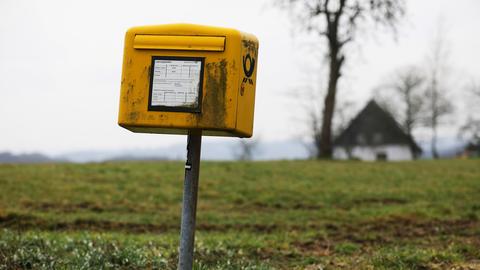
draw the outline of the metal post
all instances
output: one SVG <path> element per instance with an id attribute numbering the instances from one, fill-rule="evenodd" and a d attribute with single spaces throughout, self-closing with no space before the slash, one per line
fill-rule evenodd
<path id="1" fill-rule="evenodd" d="M 197 198 L 199 173 L 201 149 L 202 130 L 192 130 L 188 132 L 187 155 L 187 160 L 185 166 L 185 173 L 183 197 L 183 201 L 181 223 L 179 260 L 178 269 L 181 270 L 191 270 L 193 266 L 193 253 L 194 249 L 195 227 L 196 216 Z"/>

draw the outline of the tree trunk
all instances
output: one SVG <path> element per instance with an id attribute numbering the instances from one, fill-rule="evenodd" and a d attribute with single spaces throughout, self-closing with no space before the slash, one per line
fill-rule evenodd
<path id="1" fill-rule="evenodd" d="M 415 142 L 412 134 L 412 130 L 413 122 L 410 106 L 407 104 L 408 109 L 407 110 L 407 118 L 405 122 L 405 126 L 406 132 L 408 136 L 411 141 L 410 149 L 412 154 L 412 158 L 415 160 L 418 159 L 418 154 L 416 149 L 414 145 Z"/>
<path id="2" fill-rule="evenodd" d="M 437 126 L 439 115 L 438 105 L 439 101 L 437 84 L 437 72 L 435 71 L 434 70 L 432 78 L 431 97 L 431 124 L 432 132 L 431 147 L 432 155 L 433 159 L 438 159 L 439 155 L 437 151 L 436 143 L 437 139 Z"/>
<path id="3" fill-rule="evenodd" d="M 432 155 L 433 159 L 438 159 L 439 157 L 439 156 L 436 145 L 437 137 L 437 129 L 435 124 L 433 125 L 432 126 L 432 134 L 431 147 Z"/>
<path id="4" fill-rule="evenodd" d="M 340 71 L 344 60 L 344 55 L 339 56 L 339 48 L 330 48 L 330 61 L 329 68 L 330 72 L 329 77 L 327 94 L 324 101 L 324 106 L 320 139 L 320 149 L 317 149 L 317 158 L 322 159 L 328 159 L 332 158 L 333 149 L 332 142 L 332 121 L 334 113 L 335 107 L 335 103 L 338 79 L 339 79 L 341 75 Z"/>

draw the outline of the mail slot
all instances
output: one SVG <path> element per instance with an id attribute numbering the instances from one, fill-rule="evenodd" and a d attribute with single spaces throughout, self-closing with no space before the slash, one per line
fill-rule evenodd
<path id="1" fill-rule="evenodd" d="M 151 133 L 184 134 L 193 129 L 202 130 L 202 135 L 220 136 L 250 137 L 253 132 L 253 123 L 258 47 L 258 41 L 255 36 L 234 29 L 186 24 L 165 25 L 134 27 L 127 31 L 125 41 L 118 124 L 123 127 L 134 132 Z"/>
<path id="2" fill-rule="evenodd" d="M 205 51 L 224 51 L 225 37 L 196 36 L 183 36 L 161 35 L 136 35 L 134 39 L 134 49 L 147 49 L 170 50 L 182 50 Z"/>

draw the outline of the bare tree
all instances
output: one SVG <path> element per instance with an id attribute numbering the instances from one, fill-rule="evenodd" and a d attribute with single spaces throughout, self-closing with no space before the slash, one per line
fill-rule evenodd
<path id="1" fill-rule="evenodd" d="M 332 154 L 332 120 L 334 115 L 338 81 L 342 74 L 342 69 L 345 63 L 346 55 L 345 46 L 354 41 L 359 30 L 375 24 L 390 27 L 394 30 L 400 18 L 404 16 L 405 5 L 404 0 L 276 0 L 281 7 L 291 11 L 299 20 L 301 29 L 315 34 L 321 37 L 326 41 L 328 49 L 327 57 L 329 74 L 328 75 L 327 91 L 324 98 L 324 102 L 319 142 L 321 151 L 317 155 L 318 158 L 331 158 Z"/>
<path id="2" fill-rule="evenodd" d="M 409 66 L 405 68 L 397 70 L 389 80 L 390 81 L 375 90 L 375 98 L 381 106 L 392 114 L 403 127 L 408 135 L 413 137 L 413 130 L 421 124 L 423 117 L 424 106 L 426 102 L 424 85 L 426 80 L 425 76 L 419 68 L 414 66 Z"/>
<path id="3" fill-rule="evenodd" d="M 238 142 L 237 146 L 235 148 L 234 154 L 237 160 L 243 160 L 241 161 L 251 160 L 253 159 L 255 154 L 258 150 L 259 144 L 259 139 L 239 139 Z"/>
<path id="4" fill-rule="evenodd" d="M 314 91 L 309 92 L 302 96 L 307 98 L 305 99 L 303 108 L 306 110 L 307 117 L 308 139 L 304 144 L 311 158 L 318 158 L 321 150 L 321 127 L 322 121 L 321 104 L 317 104 L 318 99 L 313 98 L 317 95 L 313 95 Z M 352 119 L 355 105 L 354 102 L 347 100 L 340 100 L 335 108 L 335 113 L 332 122 L 332 129 L 334 137 L 338 136 L 348 125 Z"/>
<path id="5" fill-rule="evenodd" d="M 475 145 L 480 145 L 480 119 L 470 116 L 467 120 L 465 124 L 460 128 L 459 133 L 460 137 L 468 141 L 468 143 Z"/>
<path id="6" fill-rule="evenodd" d="M 433 158 L 438 160 L 439 156 L 437 148 L 438 129 L 445 117 L 453 112 L 453 104 L 448 95 L 448 74 L 447 70 L 448 64 L 448 50 L 447 45 L 443 37 L 441 28 L 439 27 L 438 32 L 433 42 L 433 47 L 427 61 L 427 73 L 426 103 L 426 113 L 425 122 L 426 126 L 431 128 L 432 137 L 431 138 L 431 149 Z"/>
<path id="7" fill-rule="evenodd" d="M 480 104 L 480 85 L 477 81 L 473 81 L 467 88 L 467 97 L 468 103 L 476 104 L 472 106 L 469 104 L 466 106 L 470 108 L 469 113 L 470 114 L 464 125 L 460 127 L 459 136 L 473 145 L 480 145 L 480 109 L 477 104 Z"/>

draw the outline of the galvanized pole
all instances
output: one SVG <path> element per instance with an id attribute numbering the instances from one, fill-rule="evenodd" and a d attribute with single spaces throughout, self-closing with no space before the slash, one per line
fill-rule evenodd
<path id="1" fill-rule="evenodd" d="M 183 199 L 180 239 L 180 248 L 178 270 L 191 270 L 193 266 L 193 253 L 194 249 L 195 227 L 196 216 L 197 198 L 199 173 L 201 149 L 202 130 L 192 130 L 188 132 L 187 155 L 187 160 L 185 166 L 185 173 Z"/>

